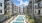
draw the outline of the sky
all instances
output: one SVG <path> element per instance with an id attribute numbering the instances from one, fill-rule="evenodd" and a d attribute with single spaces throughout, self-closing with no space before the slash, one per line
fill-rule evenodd
<path id="1" fill-rule="evenodd" d="M 29 4 L 29 0 L 13 0 L 13 3 L 18 6 L 27 6 Z"/>

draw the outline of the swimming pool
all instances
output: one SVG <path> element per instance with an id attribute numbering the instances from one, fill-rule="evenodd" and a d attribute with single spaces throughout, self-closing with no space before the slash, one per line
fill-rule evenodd
<path id="1" fill-rule="evenodd" d="M 15 23 L 25 23 L 23 22 L 12 22 Z"/>
<path id="2" fill-rule="evenodd" d="M 24 22 L 24 16 L 23 15 L 19 15 L 17 19 L 15 20 L 17 21 L 12 23 L 24 23 L 23 20 Z M 21 22 L 21 21 L 22 21 L 23 22 Z"/>
<path id="3" fill-rule="evenodd" d="M 25 16 L 20 16 L 16 19 L 19 21 L 19 20 L 22 21 L 25 19 L 23 17 Z"/>

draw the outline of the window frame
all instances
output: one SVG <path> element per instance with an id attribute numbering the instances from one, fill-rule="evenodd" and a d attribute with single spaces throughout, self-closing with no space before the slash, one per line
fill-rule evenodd
<path id="1" fill-rule="evenodd" d="M 2 13 L 2 10 L 0 10 L 0 13 Z"/>
<path id="2" fill-rule="evenodd" d="M 0 3 L 1 8 L 2 7 L 2 3 Z"/>

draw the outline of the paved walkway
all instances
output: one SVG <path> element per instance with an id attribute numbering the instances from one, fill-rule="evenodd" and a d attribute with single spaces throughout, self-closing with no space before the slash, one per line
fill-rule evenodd
<path id="1" fill-rule="evenodd" d="M 13 17 L 15 16 L 12 17 L 9 19 L 3 22 L 4 23 L 9 23 L 13 20 L 15 20 L 13 19 L 17 16 Z"/>
<path id="2" fill-rule="evenodd" d="M 7 20 L 4 22 L 2 23 L 7 23 L 11 21 L 12 19 L 13 21 L 13 17 L 11 17 L 11 18 Z"/>
<path id="3" fill-rule="evenodd" d="M 18 15 L 15 19 L 10 22 L 11 23 L 16 22 L 16 20 L 20 15 Z M 24 21 L 22 22 L 26 23 L 26 20 L 25 15 L 21 15 L 22 16 L 24 17 Z"/>

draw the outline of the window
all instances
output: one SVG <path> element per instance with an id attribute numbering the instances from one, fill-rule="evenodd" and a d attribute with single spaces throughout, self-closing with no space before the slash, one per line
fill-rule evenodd
<path id="1" fill-rule="evenodd" d="M 42 7 L 42 3 L 41 1 L 39 6 Z"/>
<path id="2" fill-rule="evenodd" d="M 9 5 L 9 4 L 10 3 L 6 4 Z"/>
<path id="3" fill-rule="evenodd" d="M 15 11 L 16 11 L 16 10 L 15 9 Z"/>
<path id="4" fill-rule="evenodd" d="M 0 3 L 0 6 L 2 6 L 2 3 Z"/>
<path id="5" fill-rule="evenodd" d="M 40 7 L 39 4 L 40 6 L 40 2 L 38 2 L 38 7 Z"/>
<path id="6" fill-rule="evenodd" d="M 36 14 L 36 9 L 35 12 Z"/>
<path id="7" fill-rule="evenodd" d="M 32 1 L 29 2 L 32 3 Z"/>
<path id="8" fill-rule="evenodd" d="M 35 7 L 36 9 L 36 4 Z"/>
<path id="9" fill-rule="evenodd" d="M 38 14 L 40 15 L 40 10 L 38 10 Z"/>
<path id="10" fill-rule="evenodd" d="M 10 8 L 11 7 L 6 8 L 9 10 Z"/>
<path id="11" fill-rule="evenodd" d="M 18 10 L 17 11 L 18 13 Z"/>
<path id="12" fill-rule="evenodd" d="M 0 10 L 0 13 L 2 13 L 2 10 Z"/>
<path id="13" fill-rule="evenodd" d="M 36 3 L 35 8 L 38 8 L 38 4 L 37 5 Z"/>

